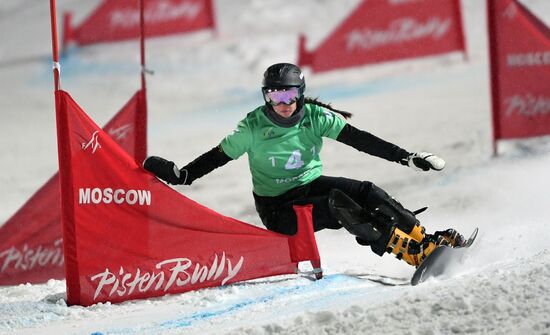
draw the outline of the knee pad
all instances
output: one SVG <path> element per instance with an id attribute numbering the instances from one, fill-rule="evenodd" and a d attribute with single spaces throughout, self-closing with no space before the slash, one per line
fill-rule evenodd
<path id="1" fill-rule="evenodd" d="M 357 237 L 359 244 L 366 243 L 362 245 L 368 244 L 377 240 L 383 235 L 383 232 L 378 231 L 374 225 L 372 220 L 366 211 L 352 199 L 340 190 L 334 189 L 330 192 L 328 201 L 330 213 L 344 228 Z"/>
<path id="2" fill-rule="evenodd" d="M 418 222 L 414 214 L 409 210 L 404 208 L 402 204 L 394 198 L 388 195 L 384 190 L 371 183 L 369 192 L 366 199 L 366 204 L 370 211 L 370 215 L 383 226 L 388 227 L 384 230 L 388 231 L 395 226 L 407 233 L 410 233 Z"/>

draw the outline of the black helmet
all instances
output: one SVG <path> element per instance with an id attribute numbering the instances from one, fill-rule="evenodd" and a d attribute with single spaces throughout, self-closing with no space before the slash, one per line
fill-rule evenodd
<path id="1" fill-rule="evenodd" d="M 262 84 L 263 88 L 297 87 L 300 89 L 300 96 L 303 96 L 305 89 L 305 79 L 303 74 L 299 67 L 293 64 L 287 63 L 278 63 L 268 67 L 264 73 L 264 76 Z"/>
<path id="2" fill-rule="evenodd" d="M 304 95 L 305 87 L 305 81 L 304 76 L 300 68 L 293 64 L 287 63 L 277 63 L 268 67 L 264 73 L 264 76 L 262 84 L 262 91 L 266 105 L 264 112 L 269 119 L 276 124 L 283 127 L 290 127 L 294 126 L 300 122 L 304 115 L 304 107 L 305 99 Z M 288 118 L 283 118 L 276 113 L 266 98 L 266 92 L 270 89 L 287 88 L 290 87 L 298 87 L 297 107 L 296 110 L 292 116 Z"/>

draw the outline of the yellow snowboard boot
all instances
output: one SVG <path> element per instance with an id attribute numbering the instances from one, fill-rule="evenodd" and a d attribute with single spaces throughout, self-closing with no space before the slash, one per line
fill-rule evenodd
<path id="1" fill-rule="evenodd" d="M 443 237 L 439 237 L 435 239 L 426 236 L 424 228 L 417 223 L 409 234 L 408 234 L 396 227 L 393 230 L 386 249 L 387 252 L 395 254 L 397 259 L 402 259 L 409 264 L 413 266 L 418 267 L 433 250 L 439 245 L 444 245 L 448 244 L 447 240 Z"/>

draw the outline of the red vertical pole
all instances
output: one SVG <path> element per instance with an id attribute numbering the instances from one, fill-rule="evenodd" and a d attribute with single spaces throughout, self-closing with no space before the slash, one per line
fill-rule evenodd
<path id="1" fill-rule="evenodd" d="M 145 65 L 145 31 L 144 8 L 144 0 L 139 0 L 140 12 L 140 43 L 141 65 L 141 80 L 142 90 L 145 91 L 146 87 L 145 74 L 146 70 Z"/>
<path id="2" fill-rule="evenodd" d="M 60 67 L 59 62 L 58 39 L 57 25 L 56 10 L 56 0 L 50 0 L 51 29 L 52 41 L 53 68 L 54 82 L 55 89 L 56 91 L 60 89 Z"/>
<path id="3" fill-rule="evenodd" d="M 291 260 L 297 263 L 308 260 L 311 262 L 316 279 L 321 279 L 323 275 L 321 264 L 320 256 L 314 233 L 312 211 L 313 206 L 310 204 L 301 206 L 295 205 L 293 208 L 297 217 L 297 231 L 295 235 L 289 237 L 289 247 Z"/>
<path id="4" fill-rule="evenodd" d="M 65 93 L 60 90 L 60 75 L 59 56 L 56 11 L 56 4 L 55 0 L 50 0 L 51 29 L 52 39 L 53 69 L 55 92 L 55 101 L 58 153 L 61 199 L 61 206 L 60 210 L 63 240 L 63 248 L 65 268 L 67 299 L 67 304 L 70 305 L 80 304 L 80 278 L 75 251 L 76 242 L 74 233 L 75 225 L 74 227 L 75 218 L 74 213 L 72 187 L 72 178 L 70 144 L 65 135 L 69 133 L 68 116 L 66 100 L 63 96 Z M 75 257 L 69 257 L 66 255 L 72 255 Z"/>
<path id="5" fill-rule="evenodd" d="M 145 41 L 146 33 L 145 29 L 144 6 L 144 0 L 139 0 L 140 16 L 140 50 L 141 72 L 141 90 L 139 100 L 140 105 L 136 116 L 137 120 L 136 138 L 141 140 L 136 141 L 135 156 L 139 163 L 146 158 L 147 154 L 147 109 L 146 86 L 146 76 L 145 45 Z"/>
<path id="6" fill-rule="evenodd" d="M 489 56 L 490 78 L 491 92 L 492 112 L 493 134 L 493 156 L 497 156 L 498 152 L 497 147 L 497 142 L 500 135 L 499 109 L 500 105 L 500 87 L 498 79 L 498 64 L 499 58 L 496 31 L 495 2 L 492 0 L 487 0 L 486 4 L 488 32 Z"/>

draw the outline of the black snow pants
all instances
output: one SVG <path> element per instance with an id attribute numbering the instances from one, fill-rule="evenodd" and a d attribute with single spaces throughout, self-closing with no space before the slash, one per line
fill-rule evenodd
<path id="1" fill-rule="evenodd" d="M 372 219 L 377 221 L 378 227 L 385 226 L 386 235 L 381 237 L 380 241 L 370 244 L 373 251 L 380 255 L 384 253 L 392 226 L 396 225 L 405 232 L 410 232 L 417 222 L 412 212 L 403 208 L 401 204 L 376 185 L 368 181 L 362 181 L 341 177 L 321 176 L 308 184 L 290 190 L 278 196 L 271 197 L 261 196 L 254 194 L 256 209 L 265 227 L 272 231 L 288 235 L 294 235 L 297 231 L 297 219 L 292 205 L 300 205 L 313 204 L 313 223 L 315 231 L 325 229 L 339 229 L 343 227 L 331 214 L 328 201 L 331 189 L 338 189 L 346 194 L 369 213 L 378 208 L 384 208 L 391 213 L 392 219 L 373 216 Z"/>

